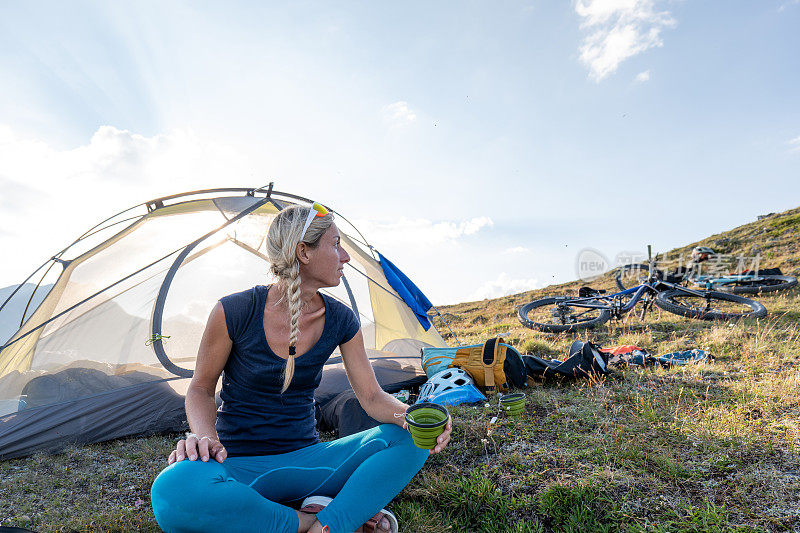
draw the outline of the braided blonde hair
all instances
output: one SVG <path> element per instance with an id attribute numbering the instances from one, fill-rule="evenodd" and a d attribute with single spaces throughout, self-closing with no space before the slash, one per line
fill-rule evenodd
<path id="1" fill-rule="evenodd" d="M 290 332 L 289 341 L 289 353 L 284 373 L 284 380 L 281 392 L 286 391 L 292 381 L 295 365 L 295 348 L 299 335 L 299 320 L 302 304 L 300 299 L 301 291 L 300 265 L 296 250 L 301 241 L 315 249 L 318 245 L 321 237 L 333 223 L 333 217 L 330 213 L 323 217 L 315 216 L 304 236 L 300 234 L 309 213 L 310 207 L 292 206 L 282 210 L 275 218 L 268 229 L 267 248 L 267 255 L 270 262 L 270 271 L 276 276 L 278 289 L 284 291 L 288 303 Z"/>

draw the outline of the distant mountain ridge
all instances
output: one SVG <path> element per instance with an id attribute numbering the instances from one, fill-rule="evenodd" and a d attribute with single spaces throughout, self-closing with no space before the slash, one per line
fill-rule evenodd
<path id="1" fill-rule="evenodd" d="M 25 283 L 0 312 L 0 345 L 4 344 L 19 329 L 20 321 L 36 285 L 31 283 Z M 35 295 L 28 308 L 28 316 L 34 311 L 52 288 L 52 283 L 41 287 L 37 290 Z M 0 305 L 2 305 L 6 300 L 19 285 L 14 285 L 8 287 L 0 288 Z"/>

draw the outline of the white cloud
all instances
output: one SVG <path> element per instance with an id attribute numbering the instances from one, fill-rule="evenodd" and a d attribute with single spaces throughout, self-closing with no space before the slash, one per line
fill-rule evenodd
<path id="1" fill-rule="evenodd" d="M 515 247 L 509 248 L 503 251 L 503 254 L 520 254 L 525 253 L 530 251 L 529 249 L 522 246 L 517 246 Z"/>
<path id="2" fill-rule="evenodd" d="M 385 121 L 389 123 L 393 127 L 402 127 L 407 126 L 415 122 L 417 118 L 416 113 L 409 107 L 407 102 L 403 101 L 399 101 L 383 107 L 382 112 Z"/>
<path id="3" fill-rule="evenodd" d="M 790 6 L 800 4 L 800 0 L 789 0 L 785 2 L 778 8 L 778 11 L 783 11 Z"/>
<path id="4" fill-rule="evenodd" d="M 199 139 L 191 130 L 178 130 L 149 137 L 103 125 L 93 135 L 87 144 L 69 149 L 56 148 L 40 140 L 19 135 L 12 128 L 0 124 L 0 227 L 4 229 L 0 249 L 14 249 L 14 260 L 0 262 L 0 287 L 22 280 L 51 254 L 61 249 L 94 224 L 128 207 L 159 196 L 220 185 L 221 180 L 249 174 L 246 159 L 224 146 Z"/>
<path id="5" fill-rule="evenodd" d="M 483 216 L 481 217 L 477 217 L 450 227 L 454 227 L 459 232 L 463 231 L 463 234 L 468 235 L 473 235 L 485 227 L 489 227 L 493 226 L 493 221 L 488 217 Z"/>
<path id="6" fill-rule="evenodd" d="M 489 217 L 482 216 L 460 221 L 435 221 L 420 218 L 412 219 L 403 217 L 390 221 L 376 221 L 364 220 L 354 221 L 355 226 L 359 228 L 373 245 L 380 249 L 383 245 L 390 248 L 413 246 L 425 247 L 454 242 L 464 236 L 474 235 L 485 228 L 493 227 L 493 222 Z"/>
<path id="7" fill-rule="evenodd" d="M 489 299 L 518 293 L 533 289 L 538 287 L 538 280 L 534 278 L 520 279 L 511 279 L 507 273 L 503 272 L 495 279 L 486 282 L 473 293 L 472 299 L 475 300 Z"/>
<path id="8" fill-rule="evenodd" d="M 788 141 L 788 143 L 791 147 L 789 151 L 792 152 L 800 152 L 800 136 L 797 137 Z"/>
<path id="9" fill-rule="evenodd" d="M 587 33 L 580 48 L 580 61 L 589 68 L 589 77 L 598 82 L 615 72 L 621 62 L 650 48 L 664 46 L 660 35 L 663 28 L 675 26 L 676 22 L 667 11 L 656 11 L 654 0 L 578 0 L 575 6 L 575 11 L 583 20 L 581 26 Z"/>
<path id="10" fill-rule="evenodd" d="M 17 136 L 9 127 L 0 127 L 0 175 L 13 182 L 46 192 L 55 188 L 75 189 L 76 184 L 98 187 L 110 187 L 149 185 L 167 182 L 172 186 L 177 182 L 189 184 L 205 177 L 224 171 L 225 167 L 237 160 L 238 155 L 221 146 L 203 141 L 195 136 L 191 130 L 180 130 L 148 137 L 110 126 L 101 126 L 93 135 L 88 144 L 71 149 L 59 150 L 39 140 Z M 82 190 L 83 195 L 92 188 Z"/>
<path id="11" fill-rule="evenodd" d="M 636 76 L 635 81 L 641 83 L 643 83 L 650 80 L 650 70 L 646 70 L 646 71 L 641 72 Z"/>

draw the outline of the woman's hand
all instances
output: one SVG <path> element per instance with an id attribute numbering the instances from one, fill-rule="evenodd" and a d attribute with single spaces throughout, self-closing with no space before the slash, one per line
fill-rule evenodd
<path id="1" fill-rule="evenodd" d="M 226 459 L 227 453 L 215 430 L 216 411 L 215 394 L 216 385 L 228 359 L 232 346 L 232 342 L 228 335 L 224 311 L 221 302 L 217 302 L 210 315 L 201 340 L 193 376 L 186 393 L 185 409 L 190 428 L 200 434 L 191 433 L 184 439 L 179 440 L 174 451 L 172 451 L 168 459 L 169 465 L 187 458 L 193 462 L 199 457 L 204 462 L 212 458 L 221 463 Z"/>
<path id="2" fill-rule="evenodd" d="M 183 460 L 187 457 L 194 462 L 198 457 L 205 462 L 210 458 L 214 458 L 217 462 L 222 463 L 227 456 L 227 452 L 224 447 L 218 440 L 205 436 L 198 438 L 196 435 L 192 434 L 185 439 L 179 440 L 176 446 L 176 449 L 172 451 L 168 459 L 168 464 L 172 464 Z"/>
<path id="3" fill-rule="evenodd" d="M 435 447 L 430 450 L 430 454 L 434 454 L 439 453 L 446 447 L 450 440 L 452 428 L 452 419 L 449 415 L 444 431 L 437 437 L 437 443 Z M 408 431 L 408 425 L 406 421 L 403 421 L 402 427 Z"/>
<path id="4" fill-rule="evenodd" d="M 452 428 L 452 419 L 449 415 L 444 431 L 437 437 L 437 443 L 435 447 L 430 450 L 430 454 L 434 454 L 439 453 L 446 447 L 450 440 Z"/>
<path id="5" fill-rule="evenodd" d="M 362 332 L 358 331 L 356 335 L 349 341 L 340 346 L 343 361 L 349 381 L 359 402 L 370 417 L 381 422 L 400 424 L 398 419 L 404 418 L 404 414 L 409 406 L 401 402 L 396 398 L 382 390 L 376 379 L 374 371 L 365 351 Z M 437 444 L 430 450 L 431 454 L 440 452 L 449 444 L 452 427 L 452 420 L 449 416 L 445 428 L 437 439 Z M 407 423 L 403 419 L 402 427 L 407 430 Z"/>

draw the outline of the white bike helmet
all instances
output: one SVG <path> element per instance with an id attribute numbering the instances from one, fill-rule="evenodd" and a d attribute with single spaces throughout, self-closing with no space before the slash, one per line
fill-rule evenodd
<path id="1" fill-rule="evenodd" d="M 420 388 L 419 397 L 421 399 L 437 393 L 465 385 L 470 384 L 474 385 L 474 381 L 470 375 L 464 370 L 460 368 L 448 368 L 435 374 Z"/>
<path id="2" fill-rule="evenodd" d="M 699 263 L 707 260 L 714 256 L 715 254 L 714 250 L 709 247 L 705 246 L 697 246 L 692 250 L 691 257 L 693 263 Z"/>

